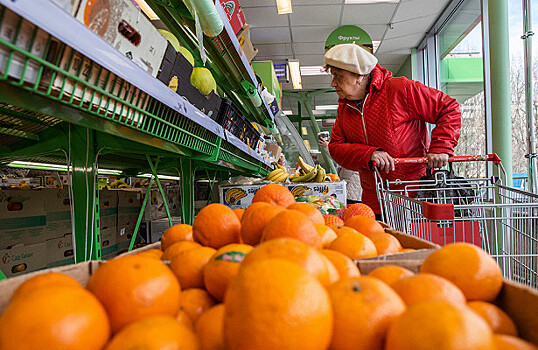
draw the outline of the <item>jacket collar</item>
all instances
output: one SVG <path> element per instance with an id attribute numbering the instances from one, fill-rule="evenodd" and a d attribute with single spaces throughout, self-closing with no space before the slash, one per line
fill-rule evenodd
<path id="1" fill-rule="evenodd" d="M 372 93 L 374 89 L 380 90 L 385 81 L 392 76 L 392 73 L 384 68 L 382 68 L 378 63 L 374 68 L 371 73 L 370 92 L 368 93 Z M 349 103 L 354 106 L 356 102 L 343 98 L 345 99 L 339 99 L 339 104 L 347 104 Z"/>

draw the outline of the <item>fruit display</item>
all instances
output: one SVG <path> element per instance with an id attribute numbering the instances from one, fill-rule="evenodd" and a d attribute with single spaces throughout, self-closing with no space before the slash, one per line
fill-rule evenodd
<path id="1" fill-rule="evenodd" d="M 317 182 L 316 183 L 329 181 L 333 181 L 332 179 L 337 177 L 332 177 L 327 175 L 325 169 L 318 164 L 314 166 L 310 165 L 303 160 L 300 155 L 297 160 L 297 168 L 296 173 L 290 174 L 285 167 L 277 163 L 273 163 L 274 169 L 267 175 L 265 179 L 274 182 L 285 182 L 288 180 L 293 183 Z"/>
<path id="2" fill-rule="evenodd" d="M 314 166 L 309 165 L 303 160 L 300 155 L 297 160 L 298 170 L 295 174 L 292 174 L 289 178 L 291 182 L 318 182 L 331 181 L 330 177 L 326 177 L 326 173 L 325 169 L 318 164 Z"/>
<path id="3" fill-rule="evenodd" d="M 494 344 L 520 344 L 521 348 L 535 349 L 534 345 L 518 337 L 522 332 L 509 314 L 494 304 L 503 282 L 502 274 L 492 257 L 476 246 L 465 243 L 449 244 L 426 257 L 419 271 L 414 272 L 399 266 L 387 265 L 382 257 L 378 261 L 382 266 L 365 275 L 359 269 L 355 260 L 385 254 L 402 254 L 404 247 L 364 210 L 357 211 L 345 221 L 333 215 L 322 215 L 317 208 L 306 202 L 295 202 L 287 187 L 277 184 L 268 184 L 260 189 L 251 205 L 239 212 L 217 203 L 202 208 L 191 225 L 175 225 L 164 232 L 160 247 L 118 257 L 95 266 L 84 288 L 78 281 L 61 273 L 46 273 L 35 275 L 18 286 L 0 317 L 0 349 L 198 349 L 203 350 L 234 349 L 343 349 L 387 350 L 398 349 L 501 349 Z"/>

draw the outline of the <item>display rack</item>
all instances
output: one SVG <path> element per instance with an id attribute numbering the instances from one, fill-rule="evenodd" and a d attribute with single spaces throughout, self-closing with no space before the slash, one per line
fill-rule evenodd
<path id="1" fill-rule="evenodd" d="M 270 163 L 192 105 L 117 51 L 77 20 L 48 0 L 0 0 L 0 28 L 10 9 L 18 16 L 13 40 L 0 37 L 0 53 L 5 59 L 0 61 L 0 163 L 6 164 L 14 160 L 25 160 L 69 165 L 72 171 L 73 209 L 75 260 L 101 259 L 96 175 L 98 166 L 121 170 L 126 175 L 145 173 L 157 174 L 157 162 L 160 175 L 180 175 L 183 223 L 192 223 L 194 216 L 193 186 L 196 170 L 210 169 L 224 173 L 249 175 L 266 174 L 270 168 Z M 27 47 L 20 47 L 18 34 L 24 19 L 34 25 Z M 72 53 L 67 63 L 60 61 L 60 57 L 51 60 L 49 54 L 53 49 L 62 50 L 70 47 Z M 34 44 L 46 47 L 39 56 L 34 54 Z M 76 60 L 80 60 L 79 69 L 73 69 Z"/>
<path id="2" fill-rule="evenodd" d="M 208 53 L 208 59 L 206 65 L 211 71 L 219 85 L 251 121 L 255 121 L 272 129 L 274 125 L 274 116 L 266 102 L 262 100 L 262 107 L 257 107 L 248 98 L 240 82 L 244 80 L 256 87 L 259 94 L 262 92 L 253 70 L 246 57 L 222 7 L 218 0 L 214 2 L 224 25 L 224 29 L 218 36 L 211 38 L 204 36 L 204 48 Z M 190 28 L 195 28 L 194 20 L 181 0 L 147 0 L 148 5 L 150 5 L 159 18 L 180 41 L 183 46 L 187 47 L 200 64 L 200 46 L 195 34 Z"/>

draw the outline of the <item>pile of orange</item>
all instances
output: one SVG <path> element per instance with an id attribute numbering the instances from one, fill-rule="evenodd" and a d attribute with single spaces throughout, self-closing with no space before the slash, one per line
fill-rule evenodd
<path id="1" fill-rule="evenodd" d="M 500 291 L 502 275 L 494 260 L 482 250 L 469 244 L 450 244 L 431 254 L 417 273 L 401 267 L 388 265 L 375 269 L 367 276 L 362 276 L 353 259 L 398 253 L 403 249 L 397 239 L 387 233 L 363 206 L 348 207 L 355 211 L 364 209 L 365 216 L 355 213 L 344 222 L 325 216 L 308 203 L 295 203 L 290 192 L 282 185 L 272 184 L 261 188 L 248 208 L 235 211 L 221 204 L 212 204 L 202 209 L 191 225 L 176 225 L 167 230 L 162 237 L 161 250 L 153 249 L 134 255 L 121 256 L 103 263 L 91 276 L 85 288 L 72 278 L 56 272 L 38 275 L 30 279 L 16 290 L 9 305 L 0 317 L 0 349 L 197 349 L 206 350 L 229 349 L 343 349 L 395 350 L 400 349 L 483 349 L 534 348 L 519 337 L 517 328 L 509 315 L 491 303 Z"/>

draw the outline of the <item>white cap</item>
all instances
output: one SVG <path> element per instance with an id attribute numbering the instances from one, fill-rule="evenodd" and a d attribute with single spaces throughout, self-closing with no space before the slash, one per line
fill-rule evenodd
<path id="1" fill-rule="evenodd" d="M 359 45 L 350 43 L 351 44 L 342 44 L 336 45 L 327 51 L 324 56 L 325 64 L 361 75 L 366 75 L 370 73 L 376 65 L 378 61 L 375 56 Z"/>

